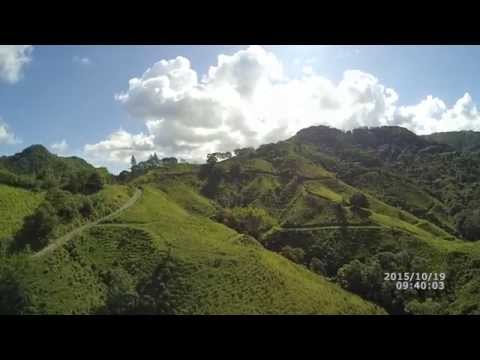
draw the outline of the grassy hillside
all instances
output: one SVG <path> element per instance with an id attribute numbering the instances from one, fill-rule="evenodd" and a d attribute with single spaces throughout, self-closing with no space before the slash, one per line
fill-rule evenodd
<path id="1" fill-rule="evenodd" d="M 0 184 L 0 241 L 11 237 L 22 227 L 24 218 L 33 213 L 35 209 L 41 202 L 43 198 L 42 194 L 22 189 Z"/>
<path id="2" fill-rule="evenodd" d="M 420 184 L 410 175 L 409 165 L 421 171 L 417 162 L 429 169 L 427 162 L 435 158 L 443 166 L 449 163 L 443 151 L 451 151 L 450 147 L 439 147 L 406 131 L 395 127 L 343 133 L 334 129 L 319 128 L 314 131 L 302 131 L 301 135 L 280 143 L 265 145 L 245 157 L 237 157 L 212 166 L 205 166 L 204 187 L 210 191 L 204 193 L 223 208 L 250 207 L 265 209 L 279 224 L 257 237 L 267 247 L 320 274 L 327 275 L 349 289 L 380 304 L 395 313 L 414 312 L 425 313 L 425 307 L 417 306 L 412 300 L 425 301 L 431 311 L 472 313 L 480 309 L 480 301 L 475 308 L 469 305 L 479 295 L 474 274 L 478 267 L 479 246 L 462 238 L 457 231 L 458 219 L 452 216 L 452 205 L 436 194 L 428 183 Z M 358 287 L 351 285 L 344 276 L 356 267 L 355 274 L 363 273 L 378 276 L 388 269 L 398 271 L 430 271 L 445 272 L 461 281 L 451 280 L 445 292 L 426 292 L 413 295 L 399 292 L 379 278 L 375 280 L 366 277 Z M 353 206 L 350 199 L 354 194 L 364 194 L 369 206 L 360 208 Z M 462 171 L 462 176 L 473 163 L 459 158 L 455 171 Z M 462 187 L 450 180 L 451 192 L 460 192 Z M 396 259 L 386 268 L 384 258 Z M 455 262 L 458 257 L 465 257 L 465 263 Z M 376 246 L 363 247 L 370 241 L 374 241 Z M 316 255 L 312 255 L 312 247 L 317 249 Z M 474 199 L 474 193 L 464 199 Z M 267 173 L 265 163 L 270 165 Z M 252 164 L 258 168 L 252 171 Z"/>
<path id="3" fill-rule="evenodd" d="M 274 253 L 267 251 L 252 238 L 245 237 L 222 225 L 190 212 L 171 201 L 167 194 L 152 187 L 146 187 L 143 197 L 136 205 L 122 214 L 111 223 L 96 227 L 46 256 L 29 261 L 19 280 L 27 300 L 26 312 L 41 313 L 85 313 L 108 312 L 121 306 L 124 312 L 172 312 L 178 314 L 294 314 L 327 314 L 382 314 L 382 310 L 320 277 Z M 160 276 L 165 289 L 161 294 L 152 290 L 151 283 L 157 281 Z M 163 298 L 162 304 L 169 304 L 168 309 L 159 308 L 154 298 Z M 114 294 L 119 287 L 123 296 L 120 301 Z M 164 271 L 168 262 L 168 277 Z"/>

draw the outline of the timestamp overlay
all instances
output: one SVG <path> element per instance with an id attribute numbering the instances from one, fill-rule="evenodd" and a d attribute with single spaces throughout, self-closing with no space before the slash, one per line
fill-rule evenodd
<path id="1" fill-rule="evenodd" d="M 396 289 L 401 290 L 409 290 L 413 289 L 418 290 L 445 290 L 446 273 L 426 272 L 394 272 L 388 273 L 387 271 L 384 275 L 384 281 L 388 281 L 395 282 Z"/>

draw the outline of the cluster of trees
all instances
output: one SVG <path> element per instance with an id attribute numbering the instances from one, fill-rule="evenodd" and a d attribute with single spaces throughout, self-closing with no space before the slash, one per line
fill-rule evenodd
<path id="1" fill-rule="evenodd" d="M 214 164 L 219 161 L 228 159 L 232 158 L 232 153 L 228 151 L 226 152 L 216 152 L 208 154 L 207 155 L 207 164 Z M 240 157 L 248 157 L 254 154 L 256 150 L 252 147 L 247 147 L 245 148 L 239 148 L 234 150 L 233 152 L 235 156 Z"/>
<path id="2" fill-rule="evenodd" d="M 106 181 L 104 177 L 103 177 L 96 171 L 92 172 L 82 171 L 75 174 L 71 174 L 68 178 L 67 182 L 62 188 L 72 193 L 78 193 L 87 195 L 95 193 L 103 189 Z M 49 188 L 55 188 L 54 186 Z"/>
<path id="3" fill-rule="evenodd" d="M 457 214 L 456 219 L 456 223 L 457 229 L 461 236 L 466 239 L 471 241 L 480 240 L 480 209 L 475 209 L 473 210 L 465 210 Z"/>
<path id="4" fill-rule="evenodd" d="M 164 166 L 174 165 L 178 163 L 178 159 L 174 157 L 167 157 L 159 159 L 157 154 L 155 153 L 150 155 L 148 159 L 144 161 L 138 162 L 137 161 L 134 155 L 132 155 L 130 163 L 131 163 L 131 172 L 134 174 L 142 174 L 148 171 L 148 170 Z M 181 161 L 184 162 L 183 158 Z"/>
<path id="5" fill-rule="evenodd" d="M 244 208 L 240 207 L 236 207 L 232 209 L 221 209 L 216 216 L 216 220 L 240 232 L 254 237 L 258 240 L 261 235 L 276 225 L 276 220 L 272 217 L 263 209 L 249 206 Z"/>
<path id="6" fill-rule="evenodd" d="M 348 290 L 358 294 L 367 299 L 375 302 L 387 309 L 390 313 L 397 314 L 405 313 L 405 308 L 408 303 L 413 300 L 420 300 L 435 296 L 433 292 L 410 290 L 397 290 L 395 281 L 385 281 L 384 277 L 384 273 L 425 272 L 427 268 L 427 259 L 416 255 L 412 255 L 405 251 L 396 253 L 388 252 L 381 252 L 369 258 L 365 262 L 355 259 L 344 265 L 337 271 L 337 280 L 341 286 Z"/>
<path id="7" fill-rule="evenodd" d="M 21 249 L 28 246 L 33 250 L 38 250 L 46 246 L 55 234 L 56 229 L 61 225 L 67 225 L 75 222 L 79 222 L 92 219 L 100 213 L 105 212 L 104 206 L 99 199 L 92 199 L 92 197 L 81 194 L 73 194 L 67 191 L 56 188 L 49 190 L 46 194 L 44 202 L 37 208 L 33 214 L 25 218 L 24 224 L 22 228 L 16 235 L 14 241 L 14 247 Z"/>
<path id="8" fill-rule="evenodd" d="M 108 181 L 107 176 L 101 174 L 96 170 L 80 170 L 57 175 L 52 170 L 41 170 L 36 176 L 26 175 L 18 175 L 6 170 L 0 169 L 0 183 L 12 186 L 20 187 L 36 191 L 46 190 L 58 188 L 66 190 L 72 193 L 91 194 L 95 193 L 101 190 Z"/>
<path id="9" fill-rule="evenodd" d="M 23 314 L 27 303 L 24 293 L 22 289 L 21 280 L 22 274 L 29 270 L 26 256 L 5 257 L 4 255 L 0 254 L 0 314 L 14 315 Z"/>
<path id="10" fill-rule="evenodd" d="M 349 201 L 352 206 L 358 208 L 367 208 L 369 207 L 369 203 L 367 197 L 362 193 L 356 192 L 350 197 Z"/>
<path id="11" fill-rule="evenodd" d="M 206 159 L 207 164 L 214 164 L 221 160 L 224 160 L 232 158 L 232 156 L 231 152 L 213 152 L 215 153 L 211 153 L 207 154 L 207 161 Z"/>
<path id="12" fill-rule="evenodd" d="M 235 156 L 240 157 L 248 157 L 254 154 L 255 153 L 255 149 L 252 147 L 245 147 L 247 148 L 243 148 L 235 149 L 234 152 Z"/>
<path id="13" fill-rule="evenodd" d="M 108 289 L 106 305 L 97 311 L 101 314 L 173 314 L 172 294 L 169 289 L 170 283 L 174 280 L 175 272 L 175 264 L 168 255 L 156 268 L 150 277 L 135 285 L 132 277 L 128 272 L 121 268 L 117 268 L 109 270 L 102 274 L 102 278 Z"/>
<path id="14" fill-rule="evenodd" d="M 40 190 L 40 185 L 33 177 L 24 175 L 17 175 L 6 170 L 0 169 L 0 183 L 12 186 L 18 187 L 35 190 Z"/>
<path id="15" fill-rule="evenodd" d="M 478 225 L 478 214 L 476 210 L 480 208 L 480 188 L 478 181 L 480 174 L 480 159 L 477 154 L 469 153 L 460 154 L 451 152 L 444 154 L 432 154 L 419 157 L 413 162 L 398 162 L 392 168 L 399 176 L 406 177 L 418 187 L 437 199 L 442 203 L 442 217 L 437 217 L 431 212 L 427 214 L 416 212 L 417 216 L 424 217 L 447 230 L 444 225 L 446 218 L 456 231 L 455 235 L 460 236 L 467 240 L 480 240 L 480 233 Z M 407 202 L 402 208 L 409 207 Z"/>
<path id="16" fill-rule="evenodd" d="M 302 248 L 294 247 L 287 245 L 280 250 L 280 254 L 290 260 L 296 263 L 301 264 L 303 263 L 305 255 L 305 251 Z"/>
<path id="17" fill-rule="evenodd" d="M 38 250 L 48 245 L 51 234 L 58 225 L 60 223 L 59 218 L 53 206 L 48 202 L 43 202 L 36 210 L 33 214 L 27 217 L 21 230 L 16 236 L 15 245 L 21 248 L 28 246 L 33 250 Z"/>

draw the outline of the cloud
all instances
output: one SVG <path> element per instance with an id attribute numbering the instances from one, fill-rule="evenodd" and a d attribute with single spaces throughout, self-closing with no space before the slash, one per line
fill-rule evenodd
<path id="1" fill-rule="evenodd" d="M 31 55 L 33 50 L 33 46 L 29 45 L 0 45 L 0 81 L 12 84 L 17 82 L 21 79 L 22 75 L 22 71 L 25 65 L 29 63 L 32 59 Z"/>
<path id="2" fill-rule="evenodd" d="M 3 144 L 12 145 L 16 144 L 21 143 L 21 140 L 17 138 L 16 137 L 10 130 L 7 124 L 4 123 L 0 117 L 0 145 Z"/>
<path id="3" fill-rule="evenodd" d="M 437 132 L 464 130 L 480 130 L 480 116 L 477 107 L 469 93 L 465 93 L 461 98 L 456 101 L 454 105 L 450 108 L 440 99 L 429 95 L 417 105 L 409 106 L 400 106 L 395 112 L 393 122 L 397 125 L 406 127 L 419 134 L 427 134 Z"/>
<path id="4" fill-rule="evenodd" d="M 429 96 L 418 104 L 410 106 L 398 106 L 399 96 L 395 90 L 384 85 L 373 75 L 359 70 L 346 70 L 339 82 L 335 83 L 316 73 L 311 60 L 298 79 L 286 76 L 282 62 L 272 53 L 259 46 L 252 46 L 231 55 L 219 55 L 216 63 L 202 76 L 193 69 L 189 60 L 183 57 L 159 61 L 141 75 L 130 80 L 126 90 L 115 95 L 115 99 L 122 105 L 131 116 L 143 122 L 147 130 L 135 135 L 122 130 L 116 132 L 97 144 L 87 145 L 84 150 L 100 160 L 128 163 L 131 153 L 145 157 L 153 151 L 166 156 L 176 156 L 191 160 L 202 160 L 208 152 L 232 150 L 238 147 L 253 146 L 285 139 L 303 128 L 314 125 L 327 125 L 346 130 L 363 126 L 402 125 L 419 133 L 455 129 L 480 129 L 480 120 L 476 105 L 467 93 L 450 108 L 440 99 Z"/>
<path id="5" fill-rule="evenodd" d="M 87 57 L 74 56 L 73 58 L 73 62 L 82 65 L 91 65 L 92 63 L 91 59 Z"/>
<path id="6" fill-rule="evenodd" d="M 59 142 L 51 144 L 51 146 L 50 147 L 53 152 L 59 155 L 66 155 L 69 148 L 69 146 L 65 139 L 64 139 Z"/>
<path id="7" fill-rule="evenodd" d="M 138 160 L 142 160 L 155 151 L 154 139 L 152 135 L 145 135 L 142 133 L 135 135 L 130 134 L 122 129 L 120 129 L 113 133 L 106 139 L 98 143 L 85 145 L 84 152 L 87 158 L 96 164 L 127 164 L 133 154 L 136 156 Z"/>

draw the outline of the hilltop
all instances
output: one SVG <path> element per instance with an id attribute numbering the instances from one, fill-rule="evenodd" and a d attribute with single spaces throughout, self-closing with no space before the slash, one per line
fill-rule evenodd
<path id="1" fill-rule="evenodd" d="M 457 151 L 462 152 L 476 152 L 480 151 L 480 132 L 474 131 L 455 131 L 449 132 L 436 133 L 429 135 L 424 136 L 425 139 L 435 142 L 449 145 Z"/>

